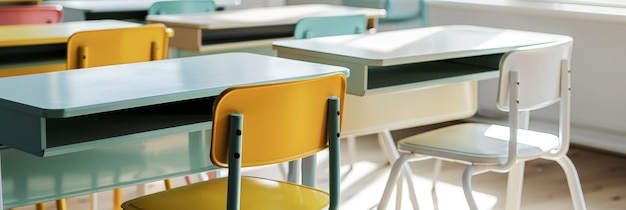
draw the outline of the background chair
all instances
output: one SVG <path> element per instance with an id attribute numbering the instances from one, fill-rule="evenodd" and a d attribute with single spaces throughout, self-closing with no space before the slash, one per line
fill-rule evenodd
<path id="1" fill-rule="evenodd" d="M 339 204 L 339 131 L 342 103 L 346 89 L 346 80 L 344 74 L 331 74 L 322 77 L 282 83 L 230 88 L 222 93 L 215 101 L 210 158 L 214 165 L 221 167 L 228 167 L 228 177 L 215 179 L 183 186 L 127 201 L 122 206 L 125 210 L 138 209 L 147 210 L 168 209 L 260 209 L 321 209 L 330 205 L 330 209 L 337 209 Z M 330 159 L 330 194 L 315 187 L 315 170 L 304 173 L 303 180 L 304 185 L 256 177 L 242 177 L 240 173 L 241 167 L 260 166 L 295 160 L 316 154 L 329 147 Z M 310 169 L 316 168 L 314 155 L 310 162 Z"/>
<path id="2" fill-rule="evenodd" d="M 67 46 L 67 69 L 73 69 L 139 62 L 167 59 L 169 37 L 164 25 L 160 24 L 151 24 L 146 26 L 101 30 L 85 31 L 75 33 L 68 39 Z M 114 189 L 113 194 L 114 203 L 112 209 L 119 209 L 121 204 L 122 196 L 121 189 Z M 165 180 L 166 189 L 172 188 L 172 184 L 171 180 Z M 92 202 L 96 201 L 93 196 Z"/>
<path id="3" fill-rule="evenodd" d="M 159 1 L 152 4 L 148 11 L 148 15 L 153 15 L 176 14 L 197 13 L 212 12 L 216 11 L 216 6 L 213 0 L 206 1 L 204 0 L 178 0 L 176 1 Z"/>
<path id="4" fill-rule="evenodd" d="M 319 37 L 341 35 L 365 33 L 366 29 L 367 19 L 365 15 L 360 14 L 358 15 L 328 16 L 303 18 L 296 23 L 294 30 L 294 39 L 303 39 Z"/>
<path id="5" fill-rule="evenodd" d="M 10 6 L 0 6 L 0 25 L 32 24 L 55 23 L 61 22 L 62 18 L 63 11 L 61 5 L 12 5 Z"/>
<path id="6" fill-rule="evenodd" d="M 471 187 L 471 179 L 473 175 L 490 171 L 505 173 L 521 166 L 520 174 L 509 174 L 509 177 L 519 177 L 520 181 L 507 187 L 507 209 L 518 209 L 521 195 L 521 180 L 525 161 L 541 158 L 555 161 L 564 169 L 575 209 L 585 209 L 585 203 L 576 169 L 571 161 L 566 155 L 569 147 L 570 113 L 570 73 L 569 68 L 572 46 L 572 40 L 520 48 L 503 55 L 500 64 L 500 76 L 498 93 L 496 102 L 499 109 L 509 113 L 509 127 L 479 123 L 461 123 L 408 137 L 398 141 L 398 149 L 402 154 L 394 164 L 378 209 L 386 208 L 392 189 L 395 185 L 402 167 L 412 156 L 425 156 L 467 164 L 463 177 L 463 188 L 470 209 L 478 209 L 478 205 L 474 200 Z M 558 102 L 560 106 L 559 131 L 557 135 L 528 130 L 529 112 L 547 107 Z"/>
<path id="7" fill-rule="evenodd" d="M 85 31 L 75 33 L 68 39 L 67 64 L 67 69 L 72 69 L 110 65 L 166 59 L 167 55 L 169 37 L 163 24 L 151 24 L 146 26 L 103 30 Z"/>
<path id="8" fill-rule="evenodd" d="M 394 26 L 391 29 L 417 27 L 429 26 L 426 1 L 424 0 L 342 0 L 342 5 L 349 6 L 374 8 L 386 10 L 386 16 L 378 21 L 381 23 L 382 30 L 386 30 L 388 24 L 389 25 Z"/>

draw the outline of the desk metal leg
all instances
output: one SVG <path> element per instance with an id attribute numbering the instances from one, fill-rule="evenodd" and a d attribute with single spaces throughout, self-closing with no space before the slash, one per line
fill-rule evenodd
<path id="1" fill-rule="evenodd" d="M 2 172 L 1 167 L 2 163 L 1 158 L 1 151 L 0 153 L 0 209 L 4 209 L 3 197 L 2 178 Z"/>
<path id="2" fill-rule="evenodd" d="M 302 159 L 302 184 L 313 187 L 316 187 L 316 177 L 317 157 L 316 155 L 312 155 L 310 156 Z"/>

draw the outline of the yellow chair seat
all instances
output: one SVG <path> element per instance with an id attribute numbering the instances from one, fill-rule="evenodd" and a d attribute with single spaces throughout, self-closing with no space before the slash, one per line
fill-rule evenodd
<path id="1" fill-rule="evenodd" d="M 319 189 L 291 183 L 256 177 L 241 177 L 241 209 L 252 209 L 256 210 L 273 209 L 273 210 L 284 209 L 292 210 L 299 209 L 325 209 L 329 204 L 329 194 Z M 182 210 L 199 209 L 226 209 L 227 197 L 227 178 L 219 178 L 172 189 L 155 194 L 145 196 L 123 203 L 122 208 L 126 210 L 140 210 L 144 209 L 157 210 L 161 209 L 166 210 L 171 210 L 178 209 Z"/>

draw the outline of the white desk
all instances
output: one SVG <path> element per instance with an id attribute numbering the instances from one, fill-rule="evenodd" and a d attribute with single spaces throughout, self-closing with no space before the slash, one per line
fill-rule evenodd
<path id="1" fill-rule="evenodd" d="M 471 26 L 437 26 L 431 27 L 381 32 L 373 34 L 337 36 L 300 40 L 275 41 L 273 46 L 279 57 L 295 59 L 348 67 L 351 73 L 348 83 L 348 95 L 345 103 L 342 136 L 350 136 L 384 132 L 471 117 L 477 111 L 476 94 L 476 80 L 498 77 L 499 60 L 502 54 L 518 47 L 547 43 L 567 38 L 561 35 Z"/>
<path id="2" fill-rule="evenodd" d="M 176 31 L 176 35 L 170 41 L 170 47 L 195 52 L 204 52 L 230 50 L 242 48 L 264 46 L 270 48 L 271 42 L 280 39 L 291 39 L 296 22 L 305 17 L 359 14 L 365 14 L 368 18 L 368 28 L 377 28 L 378 19 L 385 16 L 385 9 L 378 9 L 351 7 L 323 4 L 305 4 L 301 5 L 293 5 L 221 11 L 211 13 L 195 14 L 151 15 L 146 18 L 149 23 L 162 23 Z"/>
<path id="3" fill-rule="evenodd" d="M 203 136 L 203 131 L 211 130 L 212 98 L 227 88 L 235 86 L 294 80 L 338 72 L 348 73 L 347 68 L 244 53 L 231 53 L 109 66 L 30 75 L 0 78 L 0 88 L 8 91 L 0 91 L 0 139 L 0 143 L 8 147 L 0 150 L 2 165 L 2 188 L 4 193 L 0 198 L 0 209 L 8 208 L 111 189 L 214 169 L 209 159 L 210 136 Z"/>

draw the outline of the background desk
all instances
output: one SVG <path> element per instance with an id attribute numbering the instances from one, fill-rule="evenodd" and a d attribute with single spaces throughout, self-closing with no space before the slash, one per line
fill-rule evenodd
<path id="1" fill-rule="evenodd" d="M 62 5 L 64 10 L 63 21 L 72 21 L 89 20 L 108 19 L 129 20 L 140 21 L 144 21 L 148 10 L 152 4 L 159 0 L 117 0 L 113 1 L 107 0 L 54 0 L 52 1 L 43 1 L 44 4 L 53 5 Z M 214 0 L 215 3 L 218 9 L 222 10 L 226 7 L 233 7 L 240 4 L 240 0 Z"/>
<path id="2" fill-rule="evenodd" d="M 498 77 L 499 61 L 502 54 L 518 47 L 534 45 L 556 41 L 568 37 L 559 35 L 473 26 L 459 26 L 430 27 L 382 32 L 373 34 L 326 37 L 302 40 L 277 41 L 272 45 L 280 57 L 295 59 L 348 67 L 352 73 L 348 81 L 348 95 L 345 103 L 342 136 L 360 135 L 383 132 L 389 130 L 401 129 L 471 117 L 477 110 L 476 96 L 477 89 L 475 80 Z M 393 147 L 389 152 L 396 151 Z M 396 145 L 390 141 L 390 146 Z"/>
<path id="3" fill-rule="evenodd" d="M 0 89 L 9 90 L 0 92 L 0 136 L 0 143 L 8 147 L 0 151 L 2 158 L 2 184 L 4 205 L 2 209 L 136 184 L 206 171 L 214 168 L 209 159 L 210 136 L 203 136 L 206 130 L 210 134 L 213 97 L 232 86 L 286 81 L 317 76 L 335 72 L 348 73 L 347 68 L 310 63 L 273 57 L 240 53 L 231 53 L 92 68 L 0 78 Z"/>
<path id="4" fill-rule="evenodd" d="M 212 13 L 196 14 L 162 15 L 149 15 L 146 20 L 151 23 L 162 23 L 176 31 L 176 36 L 170 40 L 170 47 L 195 52 L 212 52 L 254 47 L 265 47 L 271 51 L 271 42 L 277 39 L 290 39 L 293 35 L 294 27 L 297 21 L 305 17 L 356 14 L 365 14 L 368 18 L 368 28 L 377 28 L 378 18 L 385 16 L 385 10 L 381 9 L 361 8 L 322 4 L 305 4 L 301 5 L 294 5 L 221 11 Z"/>
<path id="5" fill-rule="evenodd" d="M 66 54 L 67 49 L 66 44 L 69 37 L 76 32 L 88 30 L 96 30 L 139 26 L 140 24 L 122 21 L 112 20 L 99 20 L 95 21 L 81 21 L 51 24 L 36 24 L 22 25 L 0 26 L 0 77 L 28 73 L 36 73 L 53 71 L 66 69 Z"/>

